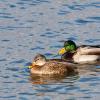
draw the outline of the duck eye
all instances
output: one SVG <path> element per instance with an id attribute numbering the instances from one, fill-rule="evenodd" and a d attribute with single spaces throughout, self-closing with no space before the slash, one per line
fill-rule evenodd
<path id="1" fill-rule="evenodd" d="M 35 61 L 36 62 L 40 59 L 38 58 L 33 60 Z"/>
<path id="2" fill-rule="evenodd" d="M 71 45 L 70 48 L 72 50 L 74 50 L 75 46 L 73 45 Z"/>
<path id="3" fill-rule="evenodd" d="M 70 45 L 66 45 L 64 46 L 67 51 L 70 50 Z"/>
<path id="4" fill-rule="evenodd" d="M 38 59 L 40 58 L 36 59 L 36 61 L 40 60 Z"/>

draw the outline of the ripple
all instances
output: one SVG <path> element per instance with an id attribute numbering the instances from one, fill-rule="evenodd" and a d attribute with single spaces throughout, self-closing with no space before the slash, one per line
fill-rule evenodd
<path id="1" fill-rule="evenodd" d="M 15 98 L 17 97 L 12 95 L 10 96 L 0 96 L 0 98 L 4 98 L 3 99 L 7 98 L 10 99 Z"/>
<path id="2" fill-rule="evenodd" d="M 26 22 L 33 23 L 38 21 L 32 20 L 27 20 Z"/>
<path id="3" fill-rule="evenodd" d="M 29 50 L 43 50 L 44 48 L 37 46 L 39 47 L 32 48 Z"/>
<path id="4" fill-rule="evenodd" d="M 1 15 L 3 16 L 0 16 L 0 18 L 11 19 L 16 18 L 12 16 Z"/>
<path id="5" fill-rule="evenodd" d="M 74 21 L 79 24 L 80 26 L 80 24 L 83 25 L 89 23 L 93 23 L 95 21 L 89 21 L 81 19 L 78 19 Z"/>
<path id="6" fill-rule="evenodd" d="M 96 21 L 100 21 L 100 17 L 88 17 L 88 19 L 90 19 Z"/>
<path id="7" fill-rule="evenodd" d="M 22 5 L 33 5 L 31 6 L 35 5 L 34 6 L 44 3 L 50 3 L 50 1 L 46 0 L 33 0 L 35 1 L 27 0 L 19 0 L 21 1 L 17 2 L 17 4 Z"/>
<path id="8" fill-rule="evenodd" d="M 21 81 L 17 81 L 17 83 L 28 83 L 30 81 L 26 80 L 19 80 Z"/>
<path id="9" fill-rule="evenodd" d="M 67 25 L 65 24 L 72 25 L 72 23 L 68 21 L 61 21 L 57 23 L 65 25 L 63 24 Z"/>
<path id="10" fill-rule="evenodd" d="M 7 78 L 8 80 L 9 76 L 8 75 L 6 76 L 0 76 L 0 77 Z"/>
<path id="11" fill-rule="evenodd" d="M 60 10 L 58 13 L 58 15 L 65 15 L 71 12 L 64 10 Z"/>
<path id="12" fill-rule="evenodd" d="M 45 53 L 45 56 L 49 56 L 49 57 L 53 55 L 52 53 Z"/>
<path id="13" fill-rule="evenodd" d="M 12 8 L 15 8 L 17 6 L 15 5 L 11 4 L 13 5 L 8 5 Z"/>
<path id="14" fill-rule="evenodd" d="M 31 65 L 31 62 L 28 62 L 24 64 L 24 66 L 28 66 Z"/>
<path id="15" fill-rule="evenodd" d="M 79 11 L 84 9 L 85 7 L 82 5 L 74 5 L 72 6 L 68 5 L 68 9 L 69 8 L 72 10 L 79 10 Z"/>
<path id="16" fill-rule="evenodd" d="M 92 2 L 90 6 L 93 6 L 97 8 L 100 8 L 100 2 L 93 2 L 93 4 Z"/>
<path id="17" fill-rule="evenodd" d="M 52 38 L 57 37 L 60 35 L 55 33 L 58 33 L 56 32 L 46 32 L 46 33 L 39 35 L 42 37 Z"/>
<path id="18" fill-rule="evenodd" d="M 5 61 L 7 61 L 5 58 L 4 59 L 0 59 L 0 62 Z"/>
<path id="19" fill-rule="evenodd" d="M 96 68 L 99 69 L 100 69 L 100 65 L 97 65 Z"/>
<path id="20" fill-rule="evenodd" d="M 18 72 L 16 71 L 19 71 L 19 68 L 17 67 L 18 68 L 13 67 L 15 68 L 6 68 L 6 70 L 14 71 Z"/>
<path id="21" fill-rule="evenodd" d="M 3 83 L 9 84 L 10 82 L 10 84 L 14 82 L 8 81 L 4 81 Z"/>
<path id="22" fill-rule="evenodd" d="M 4 39 L 4 40 L 1 41 L 3 42 L 7 42 L 11 40 Z"/>
<path id="23" fill-rule="evenodd" d="M 67 38 L 67 40 L 71 40 L 76 41 L 77 39 L 77 37 L 73 36 L 75 37 L 71 37 Z"/>
<path id="24" fill-rule="evenodd" d="M 27 95 L 35 95 L 33 93 L 23 92 L 24 93 L 19 93 L 19 95 L 24 95 L 22 96 Z"/>
<path id="25" fill-rule="evenodd" d="M 10 13 L 8 13 L 0 12 L 0 15 L 4 15 L 8 16 L 12 14 Z"/>
<path id="26" fill-rule="evenodd" d="M 55 46 L 50 46 L 50 48 L 61 48 L 63 46 L 57 45 L 53 45 Z"/>
<path id="27" fill-rule="evenodd" d="M 92 43 L 100 41 L 100 39 L 89 39 L 84 41 L 91 43 Z"/>
<path id="28" fill-rule="evenodd" d="M 86 77 L 88 78 L 83 78 L 79 80 L 82 82 L 86 82 L 95 81 L 93 82 L 98 81 L 100 80 L 100 78 L 96 77 L 97 78 L 93 77 Z"/>
<path id="29" fill-rule="evenodd" d="M 18 63 L 16 64 L 26 62 L 26 60 L 22 59 L 21 60 L 15 61 L 10 62 L 10 64 L 15 64 Z"/>
<path id="30" fill-rule="evenodd" d="M 20 100 L 28 100 L 27 97 L 19 97 Z"/>

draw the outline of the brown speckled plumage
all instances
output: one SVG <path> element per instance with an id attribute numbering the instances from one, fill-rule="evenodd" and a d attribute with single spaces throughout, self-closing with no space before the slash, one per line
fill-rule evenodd
<path id="1" fill-rule="evenodd" d="M 52 58 L 51 60 L 47 60 L 45 64 L 41 66 L 37 65 L 34 65 L 31 70 L 31 73 L 34 74 L 68 74 L 74 72 L 75 72 L 76 68 L 74 65 L 74 64 L 69 63 L 65 62 L 62 60 L 58 59 L 54 59 L 54 61 Z"/>

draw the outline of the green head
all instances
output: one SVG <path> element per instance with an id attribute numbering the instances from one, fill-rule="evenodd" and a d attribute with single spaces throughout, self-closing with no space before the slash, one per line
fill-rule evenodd
<path id="1" fill-rule="evenodd" d="M 65 47 L 59 50 L 59 54 L 64 54 L 66 52 L 72 52 L 76 51 L 77 48 L 75 43 L 71 40 L 67 40 L 69 41 L 65 41 L 64 46 Z"/>
<path id="2" fill-rule="evenodd" d="M 77 47 L 76 46 L 76 45 L 73 41 L 69 40 L 67 41 L 65 41 L 64 46 L 64 47 L 67 52 L 71 52 L 75 51 Z"/>

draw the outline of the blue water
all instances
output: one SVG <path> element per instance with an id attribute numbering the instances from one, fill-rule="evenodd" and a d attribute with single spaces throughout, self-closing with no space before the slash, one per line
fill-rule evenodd
<path id="1" fill-rule="evenodd" d="M 65 77 L 40 77 L 30 76 L 30 73 L 26 66 L 33 60 L 34 56 L 38 53 L 42 53 L 48 58 L 60 58 L 60 56 L 57 56 L 57 53 L 60 48 L 63 47 L 63 42 L 69 39 L 74 40 L 78 45 L 87 44 L 92 45 L 96 45 L 100 44 L 100 0 L 0 0 L 0 100 L 100 100 L 100 65 L 84 65 L 80 66 L 78 75 L 69 76 Z"/>

